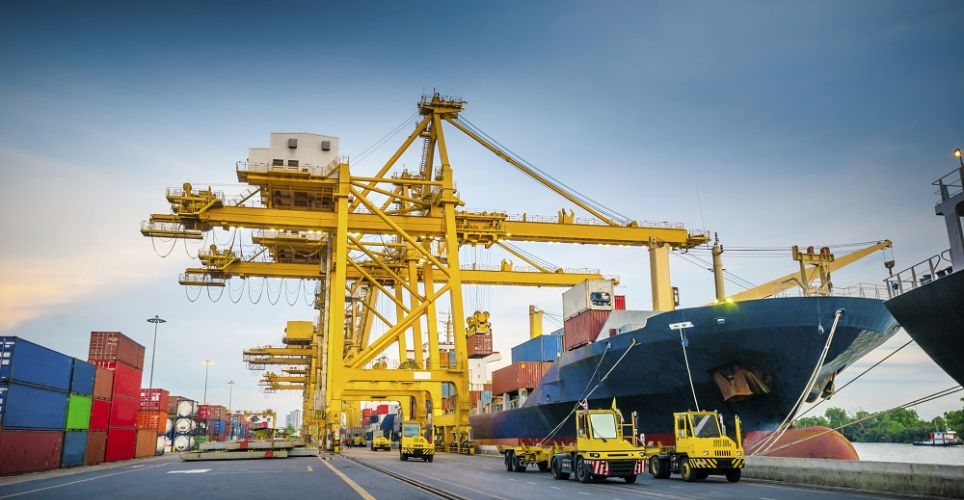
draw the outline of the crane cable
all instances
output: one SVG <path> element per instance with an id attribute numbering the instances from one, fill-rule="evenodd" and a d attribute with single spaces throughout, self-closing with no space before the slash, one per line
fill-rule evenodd
<path id="1" fill-rule="evenodd" d="M 848 386 L 879 365 L 915 341 L 911 339 L 895 350 L 863 371 L 852 379 L 850 380 L 839 388 L 834 390 L 832 394 L 837 394 Z M 804 416 L 829 399 L 823 399 L 818 402 L 794 418 L 796 420 Z"/>
<path id="2" fill-rule="evenodd" d="M 478 135 L 484 138 L 521 163 L 532 169 L 553 182 L 571 196 L 578 199 L 588 205 L 607 216 L 625 225 L 632 221 L 630 218 L 592 199 L 540 169 L 487 134 L 467 119 L 463 117 L 453 119 L 462 124 Z"/>
<path id="3" fill-rule="evenodd" d="M 906 409 L 928 402 L 962 391 L 964 387 L 957 385 L 931 394 L 901 405 L 869 415 L 865 417 L 825 431 L 790 443 L 784 444 L 776 448 L 765 450 L 759 454 L 763 455 L 775 452 L 828 434 L 850 426 L 870 420 L 899 409 Z"/>
<path id="4" fill-rule="evenodd" d="M 818 374 L 823 365 L 841 317 L 844 313 L 844 309 L 837 309 L 834 314 L 834 320 L 831 329 L 821 353 L 808 381 L 800 395 L 788 414 L 779 425 L 776 430 L 768 436 L 751 450 L 747 454 L 765 453 L 781 438 L 789 428 L 793 417 L 813 388 Z"/>

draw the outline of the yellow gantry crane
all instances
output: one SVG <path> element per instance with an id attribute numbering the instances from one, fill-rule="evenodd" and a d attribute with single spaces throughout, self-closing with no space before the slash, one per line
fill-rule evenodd
<path id="1" fill-rule="evenodd" d="M 275 158 L 271 163 L 243 162 L 236 166 L 238 179 L 252 187 L 238 198 L 230 200 L 209 188 L 199 189 L 187 183 L 166 193 L 172 213 L 152 215 L 140 230 L 144 236 L 202 240 L 211 229 L 250 229 L 259 251 L 247 256 L 213 245 L 198 255 L 201 266 L 187 269 L 179 281 L 185 285 L 222 286 L 231 277 L 293 278 L 319 280 L 316 298 L 319 320 L 307 345 L 245 351 L 246 360 L 306 359 L 305 419 L 308 432 L 333 447 L 337 444 L 342 412 L 353 413 L 358 401 L 394 399 L 410 403 L 411 418 L 432 426 L 447 442 L 467 434 L 470 408 L 465 324 L 454 322 L 455 365 L 442 367 L 439 360 L 438 306 L 445 304 L 453 318 L 464 318 L 462 291 L 463 284 L 568 287 L 587 279 L 600 279 L 599 272 L 574 272 L 546 267 L 511 245 L 513 241 L 634 246 L 649 248 L 654 310 L 665 311 L 675 307 L 669 273 L 669 250 L 703 245 L 709 236 L 670 224 L 648 224 L 625 219 L 560 184 L 503 148 L 460 116 L 466 102 L 435 93 L 418 102 L 419 123 L 374 176 L 353 176 L 346 157 L 336 157 L 322 166 Z M 443 128 L 451 126 L 591 216 L 591 220 L 576 219 L 574 210 L 563 209 L 553 218 L 495 212 L 466 212 L 457 191 Z M 458 249 L 464 245 L 498 246 L 532 267 L 524 270 L 505 260 L 497 269 L 462 269 Z M 417 139 L 424 141 L 418 170 L 391 173 L 397 162 Z M 454 385 L 456 402 L 450 415 L 440 410 L 441 383 Z M 396 345 L 402 368 L 388 369 L 374 361 Z M 385 315 L 375 307 L 378 296 L 394 303 L 395 316 Z M 428 360 L 419 355 L 409 361 L 408 345 L 421 346 L 427 340 Z M 388 330 L 375 337 L 373 323 L 382 322 Z M 287 147 L 297 149 L 297 138 L 290 138 Z"/>

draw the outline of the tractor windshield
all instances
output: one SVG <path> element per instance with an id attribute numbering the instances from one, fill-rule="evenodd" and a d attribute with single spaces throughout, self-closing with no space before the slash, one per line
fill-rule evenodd
<path id="1" fill-rule="evenodd" d="M 602 413 L 600 414 L 590 414 L 589 417 L 591 425 L 593 437 L 597 439 L 613 439 L 617 438 L 617 433 L 614 415 L 606 413 Z"/>
<path id="2" fill-rule="evenodd" d="M 415 423 L 404 423 L 402 430 L 402 437 L 418 437 L 420 433 L 419 430 L 419 425 Z"/>
<path id="3" fill-rule="evenodd" d="M 710 414 L 708 415 L 694 415 L 692 418 L 693 432 L 695 437 L 702 438 L 707 438 L 720 437 L 721 433 L 717 419 L 714 415 Z"/>

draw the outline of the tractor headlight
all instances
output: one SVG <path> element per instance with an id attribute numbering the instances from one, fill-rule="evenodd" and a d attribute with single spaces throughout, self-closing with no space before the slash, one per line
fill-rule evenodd
<path id="1" fill-rule="evenodd" d="M 704 450 L 706 451 L 703 451 L 703 456 L 708 456 L 709 454 L 708 450 Z"/>
<path id="2" fill-rule="evenodd" d="M 644 457 L 646 457 L 646 453 L 645 452 L 641 452 L 639 453 L 640 457 L 646 458 Z"/>
<path id="3" fill-rule="evenodd" d="M 743 455 L 743 451 L 741 450 L 737 450 L 736 453 L 737 456 L 741 456 Z"/>
<path id="4" fill-rule="evenodd" d="M 594 453 L 589 453 L 589 456 L 592 458 L 599 458 L 601 454 L 597 453 L 592 452 Z"/>

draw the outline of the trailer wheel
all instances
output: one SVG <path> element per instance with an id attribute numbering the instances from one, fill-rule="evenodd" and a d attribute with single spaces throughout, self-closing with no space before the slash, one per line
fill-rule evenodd
<path id="1" fill-rule="evenodd" d="M 554 479 L 559 480 L 568 480 L 570 476 L 570 473 L 564 472 L 561 471 L 561 465 L 559 462 L 558 458 L 554 457 L 551 460 L 550 468 L 553 475 Z"/>
<path id="2" fill-rule="evenodd" d="M 545 472 L 549 470 L 549 463 L 547 462 L 541 461 L 543 462 L 537 462 L 537 466 L 539 471 L 541 472 Z"/>
<path id="3" fill-rule="evenodd" d="M 424 460 L 431 463 L 432 461 L 433 463 L 434 455 L 429 455 L 425 457 Z"/>
<path id="4" fill-rule="evenodd" d="M 634 475 L 624 476 L 623 479 L 624 479 L 626 483 L 631 484 L 635 483 L 637 479 L 637 474 L 632 474 Z"/>
<path id="5" fill-rule="evenodd" d="M 525 472 L 527 467 L 523 462 L 521 456 L 514 454 L 512 462 L 513 470 L 515 472 Z"/>
<path id="6" fill-rule="evenodd" d="M 514 450 L 507 450 L 504 456 L 504 464 L 507 472 L 513 472 Z"/>
<path id="7" fill-rule="evenodd" d="M 402 453 L 400 453 L 400 460 L 402 461 L 406 461 L 408 460 L 408 456 L 406 454 Z"/>
<path id="8" fill-rule="evenodd" d="M 575 474 L 576 480 L 582 483 L 586 483 L 590 482 L 592 478 L 592 474 L 586 469 L 586 465 L 584 460 L 581 456 L 577 458 L 575 464 Z"/>
<path id="9" fill-rule="evenodd" d="M 652 456 L 649 461 L 649 470 L 652 476 L 656 479 L 666 479 L 670 477 L 670 473 L 668 461 L 657 456 Z"/>
<path id="10" fill-rule="evenodd" d="M 739 482 L 741 477 L 741 469 L 733 469 L 725 471 L 726 478 L 729 482 L 734 483 Z"/>
<path id="11" fill-rule="evenodd" d="M 681 470 L 681 474 L 685 482 L 693 482 L 698 479 L 699 473 L 691 465 L 688 460 L 684 458 L 682 463 Z"/>

